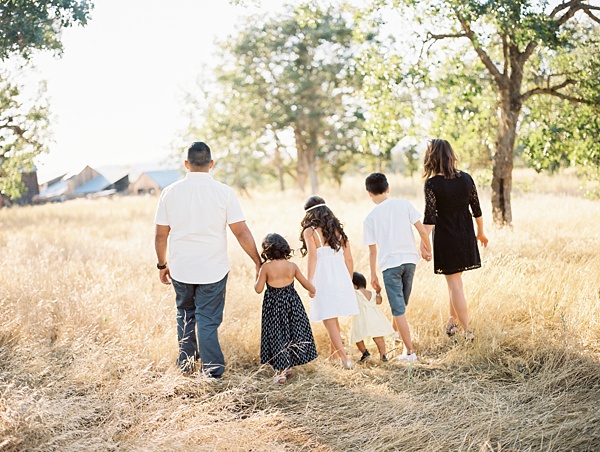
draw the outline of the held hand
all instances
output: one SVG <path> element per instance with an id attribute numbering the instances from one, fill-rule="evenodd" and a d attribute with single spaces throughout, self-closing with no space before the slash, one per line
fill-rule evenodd
<path id="1" fill-rule="evenodd" d="M 382 302 L 382 297 L 380 293 L 381 292 L 376 292 L 376 305 L 380 305 Z"/>
<path id="2" fill-rule="evenodd" d="M 167 266 L 167 268 L 160 270 L 159 271 L 159 278 L 162 284 L 169 285 L 171 284 L 171 280 L 169 268 Z"/>
<path id="3" fill-rule="evenodd" d="M 432 254 L 431 251 L 427 250 L 427 249 L 423 241 L 421 241 L 420 244 L 420 251 L 421 257 L 425 260 L 429 262 L 432 258 Z"/>
<path id="4" fill-rule="evenodd" d="M 381 288 L 382 289 L 379 283 L 377 276 L 373 276 L 371 281 L 371 285 L 376 292 L 376 293 L 381 292 Z"/>
<path id="5" fill-rule="evenodd" d="M 314 298 L 316 294 L 316 292 L 309 292 L 309 296 L 310 298 Z"/>
<path id="6" fill-rule="evenodd" d="M 481 244 L 485 247 L 487 247 L 488 243 L 488 239 L 483 232 L 477 234 L 477 240 L 481 242 Z"/>

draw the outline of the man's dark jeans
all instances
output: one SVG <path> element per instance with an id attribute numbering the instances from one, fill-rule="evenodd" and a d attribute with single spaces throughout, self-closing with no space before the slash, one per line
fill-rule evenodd
<path id="1" fill-rule="evenodd" d="M 226 286 L 228 274 L 223 279 L 215 283 L 207 284 L 189 284 L 172 280 L 176 296 L 179 353 L 178 364 L 183 370 L 190 370 L 193 362 L 199 358 L 202 364 L 202 371 L 209 376 L 220 377 L 224 370 L 225 363 L 218 339 L 218 328 L 222 321 L 225 300 Z"/>

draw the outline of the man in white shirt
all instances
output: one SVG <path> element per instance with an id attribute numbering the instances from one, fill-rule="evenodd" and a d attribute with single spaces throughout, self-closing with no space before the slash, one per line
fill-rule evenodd
<path id="1" fill-rule="evenodd" d="M 179 349 L 178 365 L 186 373 L 192 372 L 196 360 L 200 359 L 203 373 L 208 377 L 220 378 L 225 368 L 225 361 L 218 339 L 218 328 L 222 321 L 227 279 L 230 268 L 227 252 L 227 225 L 231 230 L 238 242 L 255 264 L 257 273 L 260 268 L 261 260 L 252 234 L 245 222 L 243 212 L 232 188 L 213 179 L 209 172 L 214 164 L 209 146 L 202 142 L 195 142 L 189 147 L 185 164 L 188 172 L 185 178 L 166 187 L 161 194 L 155 217 L 156 230 L 155 243 L 160 281 L 164 284 L 173 284 L 176 296 Z M 169 251 L 169 262 L 167 265 L 167 247 Z"/>
<path id="2" fill-rule="evenodd" d="M 376 206 L 367 216 L 363 225 L 363 243 L 369 246 L 371 285 L 378 292 L 381 288 L 376 272 L 377 261 L 382 271 L 386 292 L 394 320 L 406 349 L 405 353 L 396 358 L 401 361 L 413 362 L 418 359 L 413 347 L 409 327 L 405 314 L 412 287 L 412 283 L 419 257 L 412 228 L 414 226 L 420 235 L 426 253 L 423 257 L 427 260 L 431 259 L 431 247 L 429 235 L 420 221 L 421 215 L 407 200 L 393 198 L 389 198 L 389 184 L 385 175 L 381 173 L 372 173 L 365 180 L 366 190 Z"/>

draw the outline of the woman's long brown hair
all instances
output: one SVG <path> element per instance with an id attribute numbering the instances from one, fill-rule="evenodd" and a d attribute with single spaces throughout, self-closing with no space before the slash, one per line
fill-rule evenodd
<path id="1" fill-rule="evenodd" d="M 428 144 L 425 154 L 424 160 L 423 177 L 426 179 L 437 174 L 442 174 L 444 178 L 449 179 L 455 178 L 459 176 L 459 172 L 456 167 L 457 160 L 451 145 L 448 141 L 441 139 L 432 139 Z"/>
<path id="2" fill-rule="evenodd" d="M 307 228 L 321 228 L 324 242 L 337 252 L 343 246 L 347 244 L 348 239 L 343 230 L 342 224 L 328 207 L 324 205 L 306 212 L 305 216 L 301 222 L 301 229 L 300 239 L 302 243 L 301 252 L 302 256 L 306 256 L 308 249 L 303 234 Z M 326 203 L 323 198 L 316 196 L 312 196 L 306 202 L 304 206 L 305 210 L 317 205 Z"/>

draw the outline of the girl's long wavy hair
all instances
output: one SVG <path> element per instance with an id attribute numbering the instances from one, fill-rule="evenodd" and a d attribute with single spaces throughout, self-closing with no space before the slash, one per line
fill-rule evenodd
<path id="1" fill-rule="evenodd" d="M 460 176 L 460 174 L 456 167 L 457 159 L 452 147 L 448 141 L 441 139 L 432 139 L 428 144 L 425 154 L 424 159 L 423 178 L 427 179 L 433 175 L 442 174 L 445 179 L 452 179 Z"/>
<path id="2" fill-rule="evenodd" d="M 300 240 L 302 243 L 301 252 L 302 256 L 306 256 L 308 249 L 302 233 L 309 228 L 321 228 L 324 242 L 337 252 L 342 246 L 346 246 L 348 239 L 339 220 L 327 206 L 321 206 L 307 212 L 301 223 L 301 228 Z M 319 204 L 325 204 L 325 200 L 317 196 L 312 196 L 304 203 L 304 210 L 308 209 Z"/>

